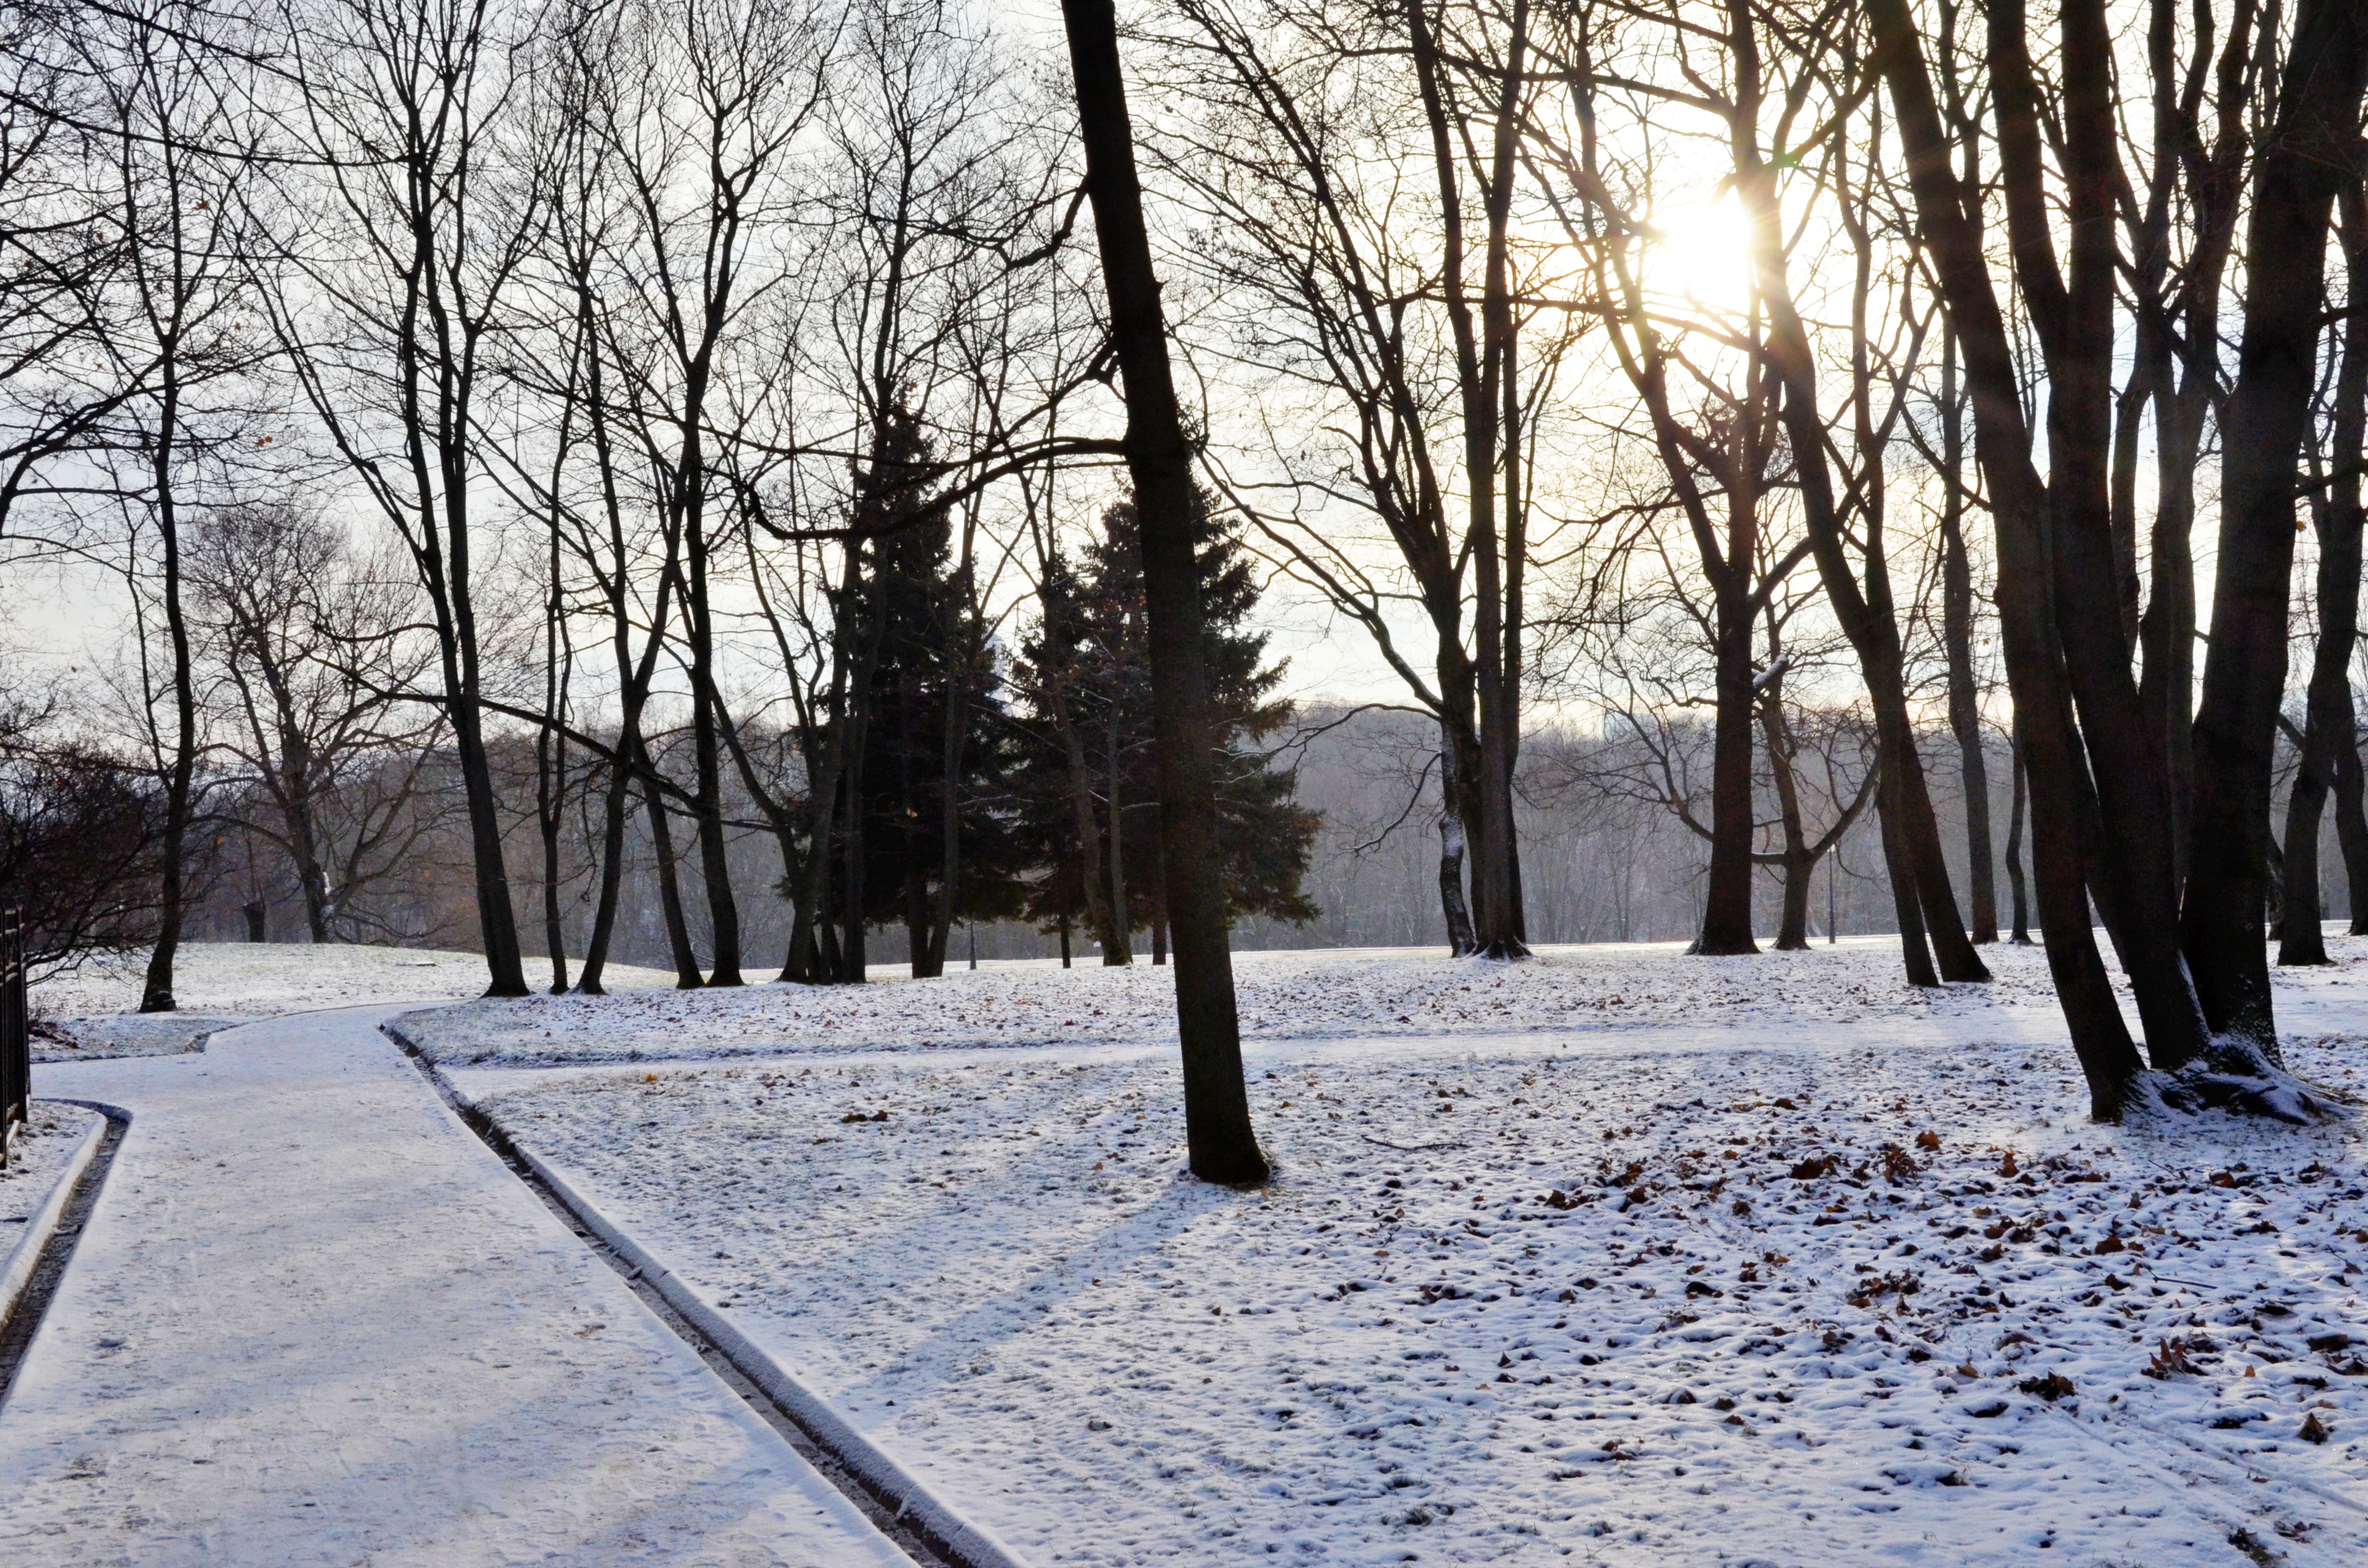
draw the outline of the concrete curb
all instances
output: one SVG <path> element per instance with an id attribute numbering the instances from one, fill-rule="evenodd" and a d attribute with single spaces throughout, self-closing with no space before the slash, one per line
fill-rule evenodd
<path id="1" fill-rule="evenodd" d="M 109 1119 L 102 1114 L 68 1160 L 40 1209 L 30 1218 L 0 1274 L 0 1323 L 5 1323 L 14 1313 L 51 1239 L 54 1236 L 72 1195 L 98 1152 L 109 1127 Z"/>
<path id="2" fill-rule="evenodd" d="M 511 1146 L 562 1202 L 594 1233 L 632 1265 L 670 1306 L 708 1337 L 726 1358 L 795 1420 L 821 1446 L 894 1509 L 899 1519 L 910 1518 L 968 1568 L 1029 1568 L 1016 1552 L 935 1494 L 642 1245 L 550 1163 L 513 1138 Z"/>

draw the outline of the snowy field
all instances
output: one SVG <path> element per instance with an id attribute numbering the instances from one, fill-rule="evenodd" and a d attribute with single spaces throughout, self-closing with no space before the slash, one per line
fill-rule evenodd
<path id="1" fill-rule="evenodd" d="M 1266 1040 L 1402 1040 L 1411 1043 L 1484 1033 L 1633 1045 L 1641 1033 L 1671 1031 L 1697 1040 L 1708 1030 L 1757 1045 L 1780 1038 L 1811 1044 L 1839 1025 L 1877 1026 L 1920 1043 L 1949 1039 L 2056 1040 L 2062 1030 L 2043 959 L 2036 949 L 1994 949 L 1995 983 L 1921 994 L 1901 983 L 1896 941 L 1861 938 L 1807 955 L 1768 955 L 1757 960 L 1683 960 L 1676 944 L 1546 948 L 1538 962 L 1516 967 L 1460 964 L 1430 949 L 1343 949 L 1235 954 L 1238 1006 L 1245 1038 Z M 894 969 L 864 987 L 757 986 L 716 993 L 647 992 L 625 998 L 533 997 L 411 1016 L 404 1027 L 434 1059 L 447 1065 L 543 1065 L 863 1051 L 888 1047 L 926 1051 L 1174 1043 L 1177 1037 L 1169 971 L 1150 966 L 1061 968 L 1046 961 L 997 965 L 916 983 Z"/>
<path id="2" fill-rule="evenodd" d="M 913 1467 L 1038 1563 L 1331 1562 L 2352 1564 L 2368 1559 L 2368 1220 L 2358 1126 L 2294 1131 L 2213 1117 L 2170 1129 L 2093 1127 L 2034 952 L 1988 949 L 2001 982 L 1922 998 L 1898 982 L 1896 950 L 1873 942 L 1753 960 L 1698 960 L 1666 949 L 1571 949 L 1509 969 L 1403 953 L 1243 955 L 1240 965 L 1255 1114 L 1278 1175 L 1259 1192 L 1213 1190 L 1186 1179 L 1165 973 L 1020 966 L 862 987 L 472 1005 L 404 1020 L 515 1137 L 572 1171 L 616 1218 Z M 2368 1073 L 2362 943 L 2342 938 L 2337 968 L 2279 978 L 2292 1066 L 2353 1093 Z"/>
<path id="3" fill-rule="evenodd" d="M 147 960 L 146 953 L 98 957 L 76 971 L 46 978 L 31 988 L 31 1007 L 44 1032 L 35 1040 L 36 1061 L 57 1062 L 189 1051 L 209 1032 L 240 1022 L 299 1012 L 381 1002 L 441 1001 L 483 991 L 487 980 L 483 956 L 466 952 L 344 945 L 185 943 L 176 958 L 176 1015 L 138 1017 Z M 611 964 L 605 983 L 621 992 L 673 984 L 671 973 Z M 529 982 L 539 974 L 529 960 Z M 539 973 L 547 984 L 547 963 Z"/>

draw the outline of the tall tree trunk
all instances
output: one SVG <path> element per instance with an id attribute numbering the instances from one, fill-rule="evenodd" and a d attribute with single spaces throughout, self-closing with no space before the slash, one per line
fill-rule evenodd
<path id="1" fill-rule="evenodd" d="M 2337 744 L 2334 797 L 2337 833 L 2345 869 L 2351 935 L 2368 935 L 2368 801 L 2364 801 L 2362 769 L 2356 743 L 2341 738 Z"/>
<path id="2" fill-rule="evenodd" d="M 2289 600 L 2299 452 L 2309 432 L 2331 210 L 2355 145 L 2368 54 L 2368 10 L 2354 0 L 2301 0 L 2275 117 L 2255 166 L 2245 312 L 2237 375 L 2224 415 L 2222 511 L 2210 642 L 2195 728 L 2197 776 L 2180 935 L 2208 1020 L 2215 1031 L 2243 1037 L 2271 1062 L 2277 1060 L 2276 1028 L 2261 935 L 2267 893 L 2264 869 L 2276 728 L 2285 684 Z"/>
<path id="3" fill-rule="evenodd" d="M 552 721 L 539 727 L 536 742 L 537 782 L 537 818 L 543 855 L 542 900 L 548 955 L 552 968 L 552 995 L 564 994 L 569 990 L 561 892 L 560 828 L 564 809 L 566 756 L 564 738 L 557 730 L 564 701 L 573 646 L 567 649 L 568 665 L 560 662 L 564 628 L 558 529 L 554 524 L 550 532 L 549 566 L 551 591 L 546 606 L 546 654 L 545 714 Z"/>
<path id="4" fill-rule="evenodd" d="M 1751 899 L 1755 824 L 1752 752 L 1754 676 L 1752 662 L 1754 617 L 1749 597 L 1750 542 L 1748 517 L 1739 519 L 1732 532 L 1725 570 L 1714 579 L 1717 632 L 1711 850 L 1702 927 L 1691 951 L 1709 956 L 1753 955 L 1759 950 L 1753 937 Z M 1752 502 L 1737 497 L 1737 512 L 1748 512 Z"/>
<path id="5" fill-rule="evenodd" d="M 965 758 L 969 712 L 968 676 L 982 656 L 979 650 L 966 646 L 957 650 L 958 657 L 950 663 L 940 747 L 940 785 L 939 799 L 940 867 L 930 935 L 929 975 L 942 975 L 951 932 L 961 891 L 962 850 L 961 783 Z M 968 623 L 965 619 L 961 635 L 966 638 Z M 970 581 L 966 564 L 962 581 Z"/>
<path id="6" fill-rule="evenodd" d="M 1759 710 L 1763 744 L 1768 754 L 1777 798 L 1783 848 L 1778 858 L 1782 874 L 1782 910 L 1776 949 L 1780 951 L 1805 950 L 1808 947 L 1808 906 L 1816 858 L 1809 852 L 1799 796 L 1779 703 L 1777 682 L 1770 681 L 1763 689 Z"/>
<path id="7" fill-rule="evenodd" d="M 1132 963 L 1132 918 L 1125 876 L 1122 835 L 1123 809 L 1123 771 L 1119 705 L 1114 696 L 1108 717 L 1107 788 L 1106 791 L 1108 902 L 1110 916 L 1104 940 L 1103 965 L 1121 968 Z"/>
<path id="8" fill-rule="evenodd" d="M 1476 950 L 1472 925 L 1463 890 L 1463 865 L 1465 854 L 1464 823 L 1458 801 L 1456 785 L 1457 772 L 1452 740 L 1442 724 L 1442 748 L 1440 754 L 1441 800 L 1438 825 L 1440 845 L 1438 881 L 1451 958 L 1463 958 Z"/>
<path id="9" fill-rule="evenodd" d="M 1911 984 L 1988 980 L 1988 973 L 1966 935 L 1958 910 L 1907 705 L 1904 658 L 1883 541 L 1882 461 L 1863 396 L 1856 397 L 1856 442 L 1865 467 L 1863 583 L 1852 574 L 1831 472 L 1825 459 L 1828 436 L 1818 406 L 1817 369 L 1788 280 L 1773 169 L 1759 150 L 1756 127 L 1738 116 L 1731 140 L 1739 191 L 1752 222 L 1751 258 L 1757 290 L 1768 312 L 1768 362 L 1782 383 L 1781 415 L 1793 444 L 1809 543 L 1828 600 L 1859 661 L 1876 722 L 1880 778 L 1876 805 L 1883 821 L 1887 869 L 1896 881 L 1905 968 Z M 1741 0 L 1730 0 L 1730 35 L 1744 103 L 1759 102 L 1759 71 L 1754 18 Z M 1872 378 L 1863 346 L 1872 264 L 1861 245 L 1854 297 L 1854 385 L 1862 390 Z"/>
<path id="10" fill-rule="evenodd" d="M 1110 327 L 1127 406 L 1126 451 L 1141 524 L 1162 837 L 1177 947 L 1175 972 L 1190 1168 L 1203 1180 L 1255 1184 L 1269 1175 L 1250 1119 L 1242 1063 L 1219 855 L 1212 724 L 1193 516 L 1192 459 L 1179 418 L 1135 166 L 1112 0 L 1063 0 Z"/>
<path id="11" fill-rule="evenodd" d="M 2099 1119 L 2117 1119 L 2141 1063 L 2093 940 L 2079 809 L 2086 765 L 2064 680 L 2062 643 L 2057 632 L 2045 490 L 2033 467 L 2011 347 L 1994 290 L 1987 251 L 1954 172 L 1915 28 L 1904 0 L 1866 0 L 1879 40 L 1879 59 L 1907 159 L 1917 210 L 1964 357 L 1975 413 L 1976 457 L 1988 479 L 1998 544 L 1998 604 L 2018 732 L 2029 776 L 2038 903 L 2052 975 Z"/>
<path id="12" fill-rule="evenodd" d="M 2019 741 L 2010 749 L 2011 800 L 2009 833 L 2006 848 L 2008 873 L 2011 888 L 2012 915 L 2011 941 L 2016 945 L 2029 946 L 2032 942 L 2028 927 L 2025 872 L 2022 864 L 2022 843 L 2026 787 Z"/>
<path id="13" fill-rule="evenodd" d="M 185 876 L 196 747 L 196 710 L 191 648 L 182 598 L 182 567 L 173 461 L 179 440 L 176 352 L 165 354 L 165 378 L 152 452 L 157 522 L 164 555 L 163 597 L 172 659 L 175 738 L 168 772 L 158 935 L 147 967 L 140 1012 L 146 1013 L 175 1011 L 174 966 L 185 918 Z"/>
<path id="14" fill-rule="evenodd" d="M 1964 522 L 1964 510 L 1963 403 L 1958 392 L 1955 335 L 1944 324 L 1941 412 L 1943 495 L 1941 521 L 1943 552 L 1943 639 L 1947 673 L 1949 719 L 1959 750 L 1966 819 L 1973 942 L 1981 945 L 1998 940 L 1994 858 L 1985 740 L 1972 657 L 1973 583 Z"/>
<path id="15" fill-rule="evenodd" d="M 1153 858 L 1153 883 L 1151 898 L 1150 928 L 1152 946 L 1152 965 L 1164 968 L 1167 960 L 1167 923 L 1166 903 L 1167 894 L 1164 858 L 1156 855 Z M 1155 824 L 1156 821 L 1156 802 L 1152 802 Z"/>
<path id="16" fill-rule="evenodd" d="M 1463 802 L 1470 844 L 1473 915 L 1479 951 L 1495 959 L 1527 957 L 1513 866 L 1512 779 L 1519 717 L 1517 626 L 1508 622 L 1508 601 L 1518 604 L 1518 569 L 1508 572 L 1508 539 L 1499 531 L 1499 483 L 1517 331 L 1510 286 L 1510 213 L 1528 40 L 1529 0 L 1513 0 L 1508 50 L 1497 84 L 1485 206 L 1486 236 L 1480 309 L 1475 322 L 1466 274 L 1466 241 L 1459 148 L 1468 129 L 1450 108 L 1442 52 L 1419 0 L 1405 0 L 1403 12 L 1429 134 L 1440 201 L 1444 301 L 1454 346 L 1469 520 L 1463 547 L 1474 568 L 1475 661 L 1464 661 L 1460 649 L 1441 665 L 1442 687 L 1471 689 L 1477 717 Z"/>
<path id="17" fill-rule="evenodd" d="M 2368 422 L 2368 313 L 2356 311 L 2345 321 L 2328 461 L 2312 465 L 2327 476 L 2327 497 L 2316 510 L 2319 539 L 2316 588 L 2318 625 L 2299 767 L 2289 799 L 2284 851 L 2285 916 L 2281 932 L 2280 964 L 2326 964 L 2318 846 L 2323 809 L 2331 791 L 2337 792 L 2339 836 L 2344 825 L 2339 778 L 2346 751 L 2356 778 L 2359 767 L 2350 676 L 2351 661 L 2357 643 L 2362 527 L 2361 460 Z M 2368 186 L 2354 178 L 2342 190 L 2340 231 L 2346 251 L 2348 300 L 2368 301 Z M 2357 901 L 2352 905 L 2355 924 L 2361 912 Z"/>
<path id="18" fill-rule="evenodd" d="M 653 767 L 645 784 L 646 814 L 652 843 L 655 872 L 659 887 L 663 917 L 679 990 L 698 989 L 703 984 L 696 952 L 689 937 L 678 881 L 670 820 Z"/>

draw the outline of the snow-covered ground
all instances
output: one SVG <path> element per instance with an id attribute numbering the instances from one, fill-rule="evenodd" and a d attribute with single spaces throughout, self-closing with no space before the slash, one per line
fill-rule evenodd
<path id="1" fill-rule="evenodd" d="M 0 1415 L 0 1563 L 28 1568 L 135 1563 L 144 1568 L 358 1563 L 488 1568 L 529 1562 L 679 1568 L 910 1568 L 905 1558 L 719 1379 L 438 1099 L 436 1093 L 374 1028 L 375 1015 L 348 1012 L 269 1021 L 221 1035 L 203 1056 L 79 1063 L 38 1070 L 42 1090 L 125 1107 L 131 1121 Z"/>
<path id="2" fill-rule="evenodd" d="M 515 1137 L 577 1174 L 608 1211 L 953 1500 L 1041 1563 L 1304 1562 L 1929 1563 L 2357 1563 L 2368 1551 L 2368 1220 L 2358 1126 L 2296 1131 L 2212 1117 L 2170 1127 L 2093 1127 L 2034 953 L 1990 949 L 2001 982 L 1920 998 L 1896 981 L 1896 954 L 1873 942 L 1762 960 L 1701 960 L 1666 949 L 1570 949 L 1511 969 L 1407 954 L 1244 955 L 1240 964 L 1256 1115 L 1278 1176 L 1259 1192 L 1215 1190 L 1187 1180 L 1164 973 L 1019 967 L 866 987 L 473 1005 L 403 1021 L 447 1063 L 674 1057 L 677 1063 L 451 1073 Z M 2280 979 L 2293 1067 L 2351 1092 L 2368 1072 L 2362 943 L 2340 941 L 2338 968 Z"/>
<path id="3" fill-rule="evenodd" d="M 0 1171 L 0 1269 L 4 1269 L 28 1222 L 46 1201 L 63 1169 L 100 1116 L 81 1107 L 40 1100 L 32 1101 L 29 1117 L 9 1142 L 7 1166 Z"/>
<path id="4" fill-rule="evenodd" d="M 483 957 L 466 952 L 345 945 L 190 943 L 178 949 L 175 976 L 176 1015 L 139 1017 L 147 954 L 100 956 L 74 971 L 50 977 L 32 987 L 31 1006 L 46 1031 L 34 1041 L 37 1061 L 56 1062 L 177 1053 L 192 1050 L 206 1034 L 233 1023 L 311 1010 L 368 1004 L 441 1001 L 483 991 L 487 979 Z M 673 984 L 671 973 L 611 964 L 605 983 L 618 991 L 632 991 Z"/>
<path id="5" fill-rule="evenodd" d="M 1643 1032 L 1675 1030 L 1699 1040 L 1706 1028 L 1740 1043 L 1820 1040 L 1837 1025 L 1878 1027 L 1917 1043 L 1949 1039 L 2054 1040 L 2062 1028 L 2038 949 L 1993 949 L 1994 983 L 1920 993 L 1901 981 L 1896 940 L 1861 938 L 1810 952 L 1747 959 L 1687 959 L 1674 944 L 1547 948 L 1536 962 L 1515 967 L 1455 962 L 1434 949 L 1353 949 L 1235 954 L 1238 1007 L 1246 1038 L 1269 1040 L 1405 1040 L 1539 1034 L 1632 1046 Z M 1176 1036 L 1170 971 L 1144 965 L 1111 969 L 1039 962 L 951 971 L 939 980 L 913 982 L 895 971 L 862 987 L 753 986 L 723 992 L 649 992 L 620 998 L 535 997 L 411 1015 L 404 1026 L 436 1060 L 455 1066 L 707 1059 L 898 1048 L 934 1050 L 1174 1042 Z"/>

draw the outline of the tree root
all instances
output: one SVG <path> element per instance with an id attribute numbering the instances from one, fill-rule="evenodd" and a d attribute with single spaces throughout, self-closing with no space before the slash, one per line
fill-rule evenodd
<path id="1" fill-rule="evenodd" d="M 2301 1080 L 2270 1060 L 2255 1043 L 2226 1036 L 2216 1038 L 2211 1053 L 2174 1072 L 2146 1071 L 2135 1075 L 2125 1094 L 2119 1120 L 2127 1121 L 2175 1114 L 2191 1116 L 2207 1109 L 2219 1109 L 2298 1126 L 2317 1125 L 2347 1118 L 2358 1100 L 2342 1091 Z"/>

